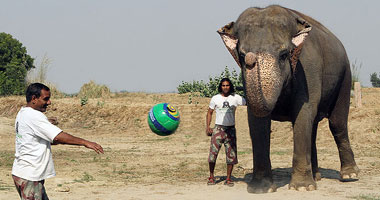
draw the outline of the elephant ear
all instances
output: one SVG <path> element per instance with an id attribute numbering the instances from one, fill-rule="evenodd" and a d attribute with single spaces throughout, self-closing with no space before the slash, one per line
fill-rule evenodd
<path id="1" fill-rule="evenodd" d="M 294 73 L 298 62 L 299 58 L 304 42 L 308 36 L 308 35 L 312 28 L 312 26 L 307 22 L 303 19 L 299 17 L 297 17 L 297 26 L 298 32 L 293 36 L 292 41 L 292 42 L 295 46 L 295 47 L 291 52 L 291 64 L 293 71 Z"/>
<path id="2" fill-rule="evenodd" d="M 238 40 L 233 34 L 233 28 L 234 22 L 230 22 L 230 23 L 226 25 L 218 30 L 217 31 L 220 35 L 224 43 L 228 50 L 231 54 L 239 66 L 240 68 L 241 66 L 238 56 L 237 47 Z"/>

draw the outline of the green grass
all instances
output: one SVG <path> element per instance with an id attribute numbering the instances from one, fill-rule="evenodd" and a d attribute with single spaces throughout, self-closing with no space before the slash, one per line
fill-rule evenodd
<path id="1" fill-rule="evenodd" d="M 1 151 L 0 154 L 0 167 L 12 167 L 14 160 L 14 152 L 8 151 Z"/>
<path id="2" fill-rule="evenodd" d="M 288 152 L 284 151 L 273 151 L 272 150 L 271 155 L 281 155 L 279 156 L 284 155 L 288 154 Z"/>
<path id="3" fill-rule="evenodd" d="M 79 179 L 74 179 L 74 182 L 79 182 L 81 183 L 93 181 L 95 180 L 93 176 L 92 176 L 86 172 L 84 172 L 82 178 L 78 180 Z"/>
<path id="4" fill-rule="evenodd" d="M 361 195 L 352 197 L 353 199 L 360 200 L 380 200 L 380 194 L 359 194 Z"/>
<path id="5" fill-rule="evenodd" d="M 14 186 L 2 185 L 0 185 L 0 191 L 7 191 L 11 190 Z"/>
<path id="6" fill-rule="evenodd" d="M 243 151 L 238 151 L 237 154 L 240 155 L 252 154 L 252 151 L 250 150 L 245 150 Z"/>
<path id="7" fill-rule="evenodd" d="M 168 141 L 172 138 L 168 137 L 165 137 L 157 139 L 154 141 Z"/>

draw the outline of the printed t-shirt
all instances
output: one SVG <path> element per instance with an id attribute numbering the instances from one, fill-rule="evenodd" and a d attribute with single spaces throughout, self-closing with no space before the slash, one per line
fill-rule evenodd
<path id="1" fill-rule="evenodd" d="M 230 95 L 227 97 L 225 97 L 220 94 L 213 96 L 208 107 L 216 111 L 216 115 L 215 124 L 219 125 L 228 126 L 234 126 L 235 124 L 235 115 L 236 107 L 242 105 L 246 105 L 246 102 L 244 98 L 237 94 Z"/>

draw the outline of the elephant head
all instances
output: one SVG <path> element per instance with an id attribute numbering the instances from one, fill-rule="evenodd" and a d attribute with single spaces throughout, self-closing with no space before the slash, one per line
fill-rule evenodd
<path id="1" fill-rule="evenodd" d="M 268 116 L 274 108 L 284 86 L 288 84 L 293 76 L 303 44 L 305 40 L 312 28 L 309 24 L 295 12 L 284 9 L 280 7 L 270 7 L 264 10 L 259 8 L 250 8 L 246 10 L 241 14 L 236 22 L 231 22 L 217 31 L 220 35 L 227 48 L 235 60 L 242 70 L 245 91 L 250 109 L 255 116 L 260 117 Z"/>

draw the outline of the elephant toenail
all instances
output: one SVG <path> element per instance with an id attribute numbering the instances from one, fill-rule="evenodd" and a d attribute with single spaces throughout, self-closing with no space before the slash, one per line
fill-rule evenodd
<path id="1" fill-rule="evenodd" d="M 343 175 L 342 178 L 345 179 L 349 179 L 350 178 L 349 175 Z"/>
<path id="2" fill-rule="evenodd" d="M 301 191 L 307 191 L 306 187 L 300 187 L 296 190 Z"/>
<path id="3" fill-rule="evenodd" d="M 308 190 L 308 191 L 312 191 L 316 190 L 316 187 L 313 185 L 309 185 Z"/>

